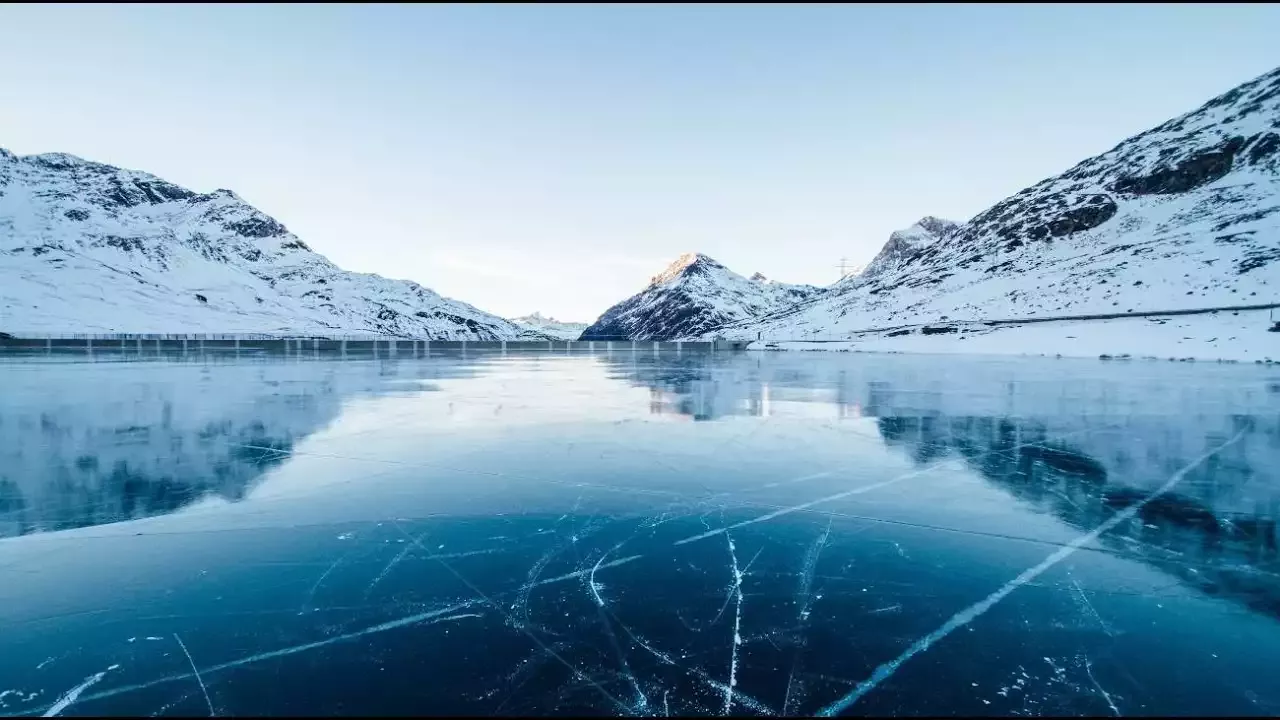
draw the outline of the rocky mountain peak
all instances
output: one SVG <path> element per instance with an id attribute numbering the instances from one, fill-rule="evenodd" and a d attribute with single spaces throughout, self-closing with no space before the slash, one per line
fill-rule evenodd
<path id="1" fill-rule="evenodd" d="M 936 236 L 941 237 L 952 232 L 959 227 L 962 223 L 933 216 L 926 216 L 915 223 L 914 227 L 919 227 Z"/>
<path id="2" fill-rule="evenodd" d="M 739 275 L 708 256 L 700 253 L 686 253 L 653 278 L 645 290 L 612 306 L 583 332 L 580 340 L 665 339 L 692 336 L 726 324 L 757 318 L 789 306 L 820 292 L 819 288 L 806 285 L 793 285 L 765 280 L 759 272 L 751 279 Z"/>
<path id="3" fill-rule="evenodd" d="M 705 254 L 694 252 L 688 252 L 681 255 L 659 274 L 652 277 L 650 284 L 655 285 L 664 284 L 687 276 L 701 274 L 713 269 L 724 269 L 724 266 Z"/>
<path id="4" fill-rule="evenodd" d="M 900 264 L 929 245 L 949 236 L 961 227 L 961 223 L 932 216 L 925 216 L 910 227 L 893 232 L 878 254 L 871 260 L 858 277 L 870 278 Z"/>

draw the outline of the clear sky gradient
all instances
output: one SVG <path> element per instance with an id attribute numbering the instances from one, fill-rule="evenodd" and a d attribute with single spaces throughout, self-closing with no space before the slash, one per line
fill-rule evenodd
<path id="1" fill-rule="evenodd" d="M 841 257 L 865 263 L 892 232 L 927 214 L 965 220 L 1005 197 L 1280 64 L 1280 5 L 396 6 L 0 6 L 0 145 L 20 154 L 59 151 L 149 172 L 198 191 L 229 187 L 345 268 L 407 278 L 502 316 L 537 312 L 586 322 L 643 285 L 682 251 L 703 251 L 742 274 L 825 285 L 836 280 Z"/>

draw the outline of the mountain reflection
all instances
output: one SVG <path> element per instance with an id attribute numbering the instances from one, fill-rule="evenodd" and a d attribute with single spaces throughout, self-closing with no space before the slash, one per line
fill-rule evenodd
<path id="1" fill-rule="evenodd" d="M 1277 551 L 1277 495 L 1274 488 L 1255 499 L 1253 511 L 1232 510 L 1230 502 L 1255 475 L 1242 443 L 1229 447 L 1188 471 L 1175 491 L 1163 493 L 1146 503 L 1134 518 L 1099 538 L 1100 544 L 1122 556 L 1142 560 L 1205 593 L 1229 598 L 1280 620 L 1280 555 Z M 1053 516 L 1086 534 L 1117 512 L 1150 496 L 1150 491 L 1110 479 L 1105 463 L 1065 443 L 1054 443 L 1036 423 L 1020 424 L 1012 419 L 954 418 L 944 422 L 935 417 L 888 417 L 877 420 L 886 443 L 904 445 L 918 462 L 926 462 L 956 451 L 981 476 L 1019 501 Z M 1237 430 L 1255 431 L 1253 417 L 1233 417 L 1230 424 Z M 1205 437 L 1206 448 L 1223 441 L 1227 436 Z M 944 423 L 950 432 L 938 430 Z"/>
<path id="2" fill-rule="evenodd" d="M 340 415 L 346 397 L 395 390 L 386 380 L 410 369 L 414 378 L 474 375 L 470 365 L 453 362 L 408 366 L 389 361 L 367 363 L 283 362 L 278 359 L 219 361 L 193 357 L 184 362 L 85 362 L 50 364 L 7 363 L 0 379 L 0 538 L 98 525 L 174 512 L 202 500 L 241 501 L 270 469 L 286 461 L 298 443 L 327 426 Z"/>
<path id="3" fill-rule="evenodd" d="M 1273 469 L 1280 465 L 1280 417 L 1274 413 L 1232 414 L 1232 398 L 1220 399 L 1221 414 L 1208 413 L 1193 400 L 1191 412 L 1168 412 L 1158 405 L 1170 402 L 1171 393 L 1144 395 L 1130 387 L 1079 381 L 1082 413 L 1056 415 L 1048 402 L 1030 393 L 1031 383 L 996 378 L 986 387 L 936 382 L 899 386 L 889 379 L 896 372 L 887 368 L 853 374 L 816 363 L 806 372 L 744 360 L 731 365 L 674 368 L 642 363 L 626 365 L 622 376 L 650 388 L 652 413 L 681 413 L 699 421 L 730 415 L 770 416 L 772 404 L 784 400 L 815 403 L 827 418 L 874 417 L 882 440 L 921 466 L 956 456 L 983 479 L 1024 505 L 1087 533 L 1124 508 L 1144 500 L 1202 452 L 1244 429 L 1243 439 L 1186 472 L 1175 488 L 1148 501 L 1135 516 L 1097 541 L 1110 552 L 1151 565 L 1204 593 L 1229 599 L 1280 620 L 1280 554 L 1277 549 L 1280 489 Z M 947 414 L 940 409 L 954 406 L 961 393 L 1019 400 L 1030 410 L 1017 416 Z M 1098 411 L 1091 396 L 1104 398 L 1123 392 L 1133 393 L 1149 412 L 1123 415 Z"/>
<path id="4" fill-rule="evenodd" d="M 637 408 L 635 388 L 647 390 L 648 412 L 706 422 L 733 415 L 835 422 L 843 418 L 872 418 L 884 445 L 921 465 L 956 459 L 1021 506 L 1088 533 L 1124 508 L 1143 501 L 1204 451 L 1243 430 L 1243 438 L 1185 473 L 1172 492 L 1162 494 L 1098 541 L 1107 551 L 1154 566 L 1201 592 L 1229 599 L 1280 619 L 1280 558 L 1278 554 L 1280 427 L 1272 385 L 1228 382 L 1201 368 L 1198 386 L 1190 387 L 1176 374 L 1142 384 L 1090 373 L 1094 365 L 1072 365 L 1082 374 L 1046 379 L 1040 366 L 926 359 L 687 354 L 683 356 L 616 353 L 588 358 L 487 358 L 332 363 L 279 361 L 37 364 L 7 363 L 0 375 L 0 537 L 68 529 L 174 512 L 204 499 L 240 502 L 271 469 L 288 460 L 300 443 L 335 422 L 352 396 L 419 392 L 422 379 L 469 378 L 502 366 L 540 375 L 497 381 L 490 392 L 514 394 L 503 401 L 544 413 L 530 389 L 545 382 L 590 413 L 598 398 L 603 412 Z M 578 393 L 585 375 L 575 363 L 599 364 L 611 380 Z M 372 430 L 391 421 L 371 413 Z M 663 447 L 639 448 L 658 456 Z"/>

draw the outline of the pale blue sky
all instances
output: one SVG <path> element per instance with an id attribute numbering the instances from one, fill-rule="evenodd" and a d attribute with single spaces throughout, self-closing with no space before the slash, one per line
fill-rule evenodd
<path id="1" fill-rule="evenodd" d="M 758 271 L 787 282 L 831 283 L 841 257 L 869 260 L 890 233 L 929 213 L 962 221 L 1015 192 L 1280 64 L 1280 5 L 504 6 L 6 6 L 0 7 L 0 145 L 21 154 L 60 151 L 149 172 L 197 190 L 230 187 L 343 267 L 409 279 L 507 317 L 537 310 L 568 320 L 591 320 L 686 250 L 706 252 L 746 276 Z"/>

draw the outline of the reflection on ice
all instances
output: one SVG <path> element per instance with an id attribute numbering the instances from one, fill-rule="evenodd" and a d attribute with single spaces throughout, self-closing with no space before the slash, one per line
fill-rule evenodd
<path id="1" fill-rule="evenodd" d="M 23 714 L 783 714 L 1275 714 L 1280 704 L 1272 673 L 1280 657 L 1280 565 L 1275 524 L 1280 512 L 1280 418 L 1271 370 L 1249 367 L 1039 361 L 809 354 L 469 353 L 418 359 L 335 362 L 297 358 L 95 363 L 0 359 L 0 570 L 11 582 L 0 583 L 0 712 Z"/>

